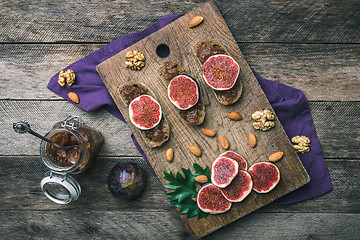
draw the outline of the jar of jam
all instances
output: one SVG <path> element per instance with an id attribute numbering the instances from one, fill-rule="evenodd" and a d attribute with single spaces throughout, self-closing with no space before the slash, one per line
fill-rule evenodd
<path id="1" fill-rule="evenodd" d="M 101 133 L 87 126 L 82 122 L 81 117 L 75 116 L 69 116 L 64 121 L 56 123 L 50 131 L 44 136 L 64 148 L 62 149 L 43 140 L 40 145 L 40 154 L 44 163 L 51 171 L 47 173 L 45 177 L 41 182 L 41 187 L 46 196 L 53 201 L 60 204 L 66 204 L 71 202 L 77 200 L 81 192 L 81 188 L 80 185 L 71 175 L 80 173 L 90 168 L 97 156 L 103 142 L 103 138 Z"/>

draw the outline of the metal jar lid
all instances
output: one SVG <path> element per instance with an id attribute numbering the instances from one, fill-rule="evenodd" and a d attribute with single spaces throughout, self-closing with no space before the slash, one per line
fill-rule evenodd
<path id="1" fill-rule="evenodd" d="M 42 179 L 41 184 L 41 188 L 45 195 L 51 200 L 56 203 L 61 204 L 67 204 L 71 202 L 76 201 L 79 197 L 81 192 L 81 188 L 79 184 L 71 175 L 62 173 L 54 172 L 52 171 L 45 174 L 47 175 Z"/>

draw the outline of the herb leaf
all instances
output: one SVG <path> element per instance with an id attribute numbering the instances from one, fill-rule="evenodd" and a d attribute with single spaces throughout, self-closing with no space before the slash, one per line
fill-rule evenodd
<path id="1" fill-rule="evenodd" d="M 197 197 L 197 194 L 195 177 L 199 175 L 206 175 L 210 180 L 210 169 L 207 165 L 205 169 L 202 169 L 200 165 L 194 162 L 193 166 L 196 172 L 193 175 L 190 170 L 182 168 L 181 170 L 183 174 L 181 172 L 177 172 L 175 176 L 173 172 L 168 173 L 163 171 L 164 176 L 163 178 L 170 182 L 164 186 L 174 191 L 166 194 L 170 199 L 170 203 L 176 207 L 180 208 L 179 214 L 187 214 L 187 218 L 191 218 L 198 215 L 198 219 L 206 218 L 208 214 L 201 211 L 197 204 L 193 199 Z"/>

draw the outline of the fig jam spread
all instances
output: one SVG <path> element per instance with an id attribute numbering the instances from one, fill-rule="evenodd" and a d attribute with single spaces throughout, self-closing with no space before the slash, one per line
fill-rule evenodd
<path id="1" fill-rule="evenodd" d="M 223 99 L 224 103 L 225 101 L 227 105 L 228 104 L 232 103 L 233 99 L 235 99 L 237 95 L 239 90 L 238 87 L 239 84 L 237 83 L 240 81 L 237 81 L 234 86 L 230 89 L 224 91 L 214 90 L 217 96 Z"/>
<path id="2" fill-rule="evenodd" d="M 206 60 L 210 57 L 214 55 L 221 54 L 226 54 L 226 52 L 220 45 L 212 43 L 211 41 L 202 43 L 197 52 L 197 57 L 201 64 L 204 64 Z"/>
<path id="3" fill-rule="evenodd" d="M 176 63 L 172 61 L 166 61 L 163 66 L 164 66 L 164 71 L 162 75 L 162 77 L 166 80 L 170 81 L 173 78 L 178 75 L 183 74 L 185 73 L 184 69 L 179 65 Z"/>
<path id="4" fill-rule="evenodd" d="M 53 145 L 50 145 L 49 152 L 51 159 L 54 165 L 61 167 L 69 167 L 73 165 L 78 161 L 80 153 L 80 148 L 78 140 L 71 134 L 68 132 L 63 131 L 57 133 L 50 137 L 50 141 L 51 140 L 61 146 L 66 147 L 70 146 L 74 148 L 71 148 L 69 158 L 67 158 L 65 151 Z"/>
<path id="5" fill-rule="evenodd" d="M 198 124 L 199 118 L 203 110 L 204 105 L 201 99 L 199 99 L 196 105 L 195 105 L 189 109 L 185 110 L 180 110 L 180 114 L 183 119 L 191 125 L 195 125 Z"/>
<path id="6" fill-rule="evenodd" d="M 143 95 L 148 94 L 148 90 L 141 86 L 135 84 L 133 85 L 128 85 L 123 88 L 121 94 L 126 102 L 127 105 L 129 105 L 132 100 L 139 96 Z"/>
<path id="7" fill-rule="evenodd" d="M 158 142 L 163 140 L 164 139 L 164 135 L 163 126 L 164 128 L 163 120 L 161 120 L 161 122 L 155 127 L 151 129 L 147 130 L 143 130 L 147 138 L 151 139 L 152 141 L 156 141 Z"/>

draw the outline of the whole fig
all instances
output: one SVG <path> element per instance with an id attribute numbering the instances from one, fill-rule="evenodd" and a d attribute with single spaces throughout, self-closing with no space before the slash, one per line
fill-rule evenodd
<path id="1" fill-rule="evenodd" d="M 135 163 L 117 163 L 112 169 L 108 176 L 108 186 L 111 193 L 116 197 L 127 200 L 135 199 L 137 197 L 143 192 L 146 182 L 146 176 L 143 171 L 141 167 L 140 167 Z"/>

